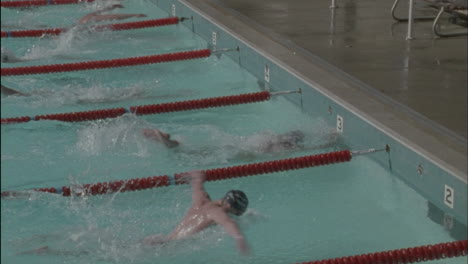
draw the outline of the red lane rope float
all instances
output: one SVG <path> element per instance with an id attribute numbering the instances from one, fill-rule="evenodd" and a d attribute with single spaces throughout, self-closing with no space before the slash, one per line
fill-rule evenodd
<path id="1" fill-rule="evenodd" d="M 123 115 L 128 111 L 124 108 L 116 108 L 112 109 L 97 110 L 81 112 L 67 113 L 58 114 L 40 115 L 36 115 L 33 120 L 55 120 L 67 122 L 89 121 L 94 120 L 109 118 L 114 118 Z M 3 119 L 2 122 L 3 125 Z"/>
<path id="2" fill-rule="evenodd" d="M 237 95 L 217 97 L 184 101 L 151 105 L 147 105 L 141 106 L 130 107 L 130 112 L 134 113 L 137 115 L 148 115 L 153 114 L 173 112 L 180 111 L 186 111 L 205 108 L 228 106 L 229 105 L 245 104 L 269 100 L 271 95 L 269 91 L 261 91 L 263 92 L 252 93 Z"/>
<path id="3" fill-rule="evenodd" d="M 136 57 L 106 60 L 92 61 L 73 63 L 48 65 L 7 68 L 1 67 L 1 76 L 27 75 L 30 74 L 43 74 L 57 72 L 66 72 L 86 70 L 97 69 L 121 67 L 168 62 L 184 60 L 189 60 L 211 56 L 211 49 L 201 49 L 203 50 L 186 51 L 182 52 Z"/>
<path id="4" fill-rule="evenodd" d="M 107 182 L 92 184 L 85 184 L 78 187 L 81 195 L 100 195 L 110 193 L 121 192 L 134 191 L 154 188 L 161 187 L 165 187 L 170 185 L 170 181 L 167 175 L 161 176 L 155 176 L 144 178 Z M 34 189 L 35 191 L 53 193 L 60 193 L 64 196 L 71 196 L 71 192 L 76 192 L 76 190 L 72 187 L 63 186 L 63 187 L 59 189 L 53 188 L 46 188 Z M 1 196 L 5 196 L 3 192 Z"/>
<path id="5" fill-rule="evenodd" d="M 19 123 L 22 123 L 31 121 L 31 119 L 30 117 L 24 116 L 25 117 L 8 118 L 2 118 L 1 120 L 1 124 Z"/>
<path id="6" fill-rule="evenodd" d="M 352 157 L 351 151 L 347 150 L 334 152 L 287 159 L 242 165 L 217 169 L 210 169 L 205 171 L 206 175 L 208 181 L 214 181 L 240 177 L 243 177 L 261 174 L 271 173 L 289 170 L 293 170 L 337 163 L 350 161 Z M 176 183 L 186 183 L 181 180 L 181 174 L 175 174 Z"/>
<path id="7" fill-rule="evenodd" d="M 118 108 L 98 110 L 79 112 L 66 113 L 42 115 L 37 115 L 33 117 L 29 117 L 1 118 L 1 124 L 7 124 L 28 122 L 32 120 L 36 121 L 43 120 L 55 120 L 67 122 L 73 122 L 88 121 L 109 118 L 114 118 L 129 112 L 139 115 L 144 115 L 164 113 L 180 111 L 186 111 L 204 108 L 220 107 L 224 106 L 251 103 L 269 100 L 271 94 L 267 91 L 260 92 L 244 94 L 209 98 L 184 101 L 175 102 L 151 105 L 138 106 L 130 107 L 129 110 L 124 108 Z"/>
<path id="8" fill-rule="evenodd" d="M 49 35 L 58 35 L 66 31 L 68 29 L 53 28 L 51 29 L 40 29 L 30 30 L 10 31 L 1 31 L 1 38 L 3 38 L 10 37 L 8 38 L 17 37 L 15 38 L 24 37 L 40 37 L 44 35 L 44 34 Z"/>
<path id="9" fill-rule="evenodd" d="M 468 241 L 466 240 L 457 241 L 409 248 L 374 253 L 331 259 L 308 262 L 304 262 L 301 264 L 402 264 L 433 260 L 463 256 L 467 255 L 468 251 Z"/>
<path id="10" fill-rule="evenodd" d="M 169 18 L 157 19 L 132 22 L 121 23 L 101 25 L 94 26 L 93 29 L 98 30 L 110 30 L 115 31 L 133 29 L 138 29 L 143 28 L 163 26 L 170 25 L 178 24 L 181 21 L 185 20 L 187 18 L 170 17 Z"/>
<path id="11" fill-rule="evenodd" d="M 25 1 L 4 1 L 0 2 L 0 6 L 8 8 L 19 7 L 41 6 L 50 5 L 62 5 L 71 4 L 88 3 L 96 1 L 94 0 L 27 0 Z"/>
<path id="12" fill-rule="evenodd" d="M 210 169 L 205 171 L 207 181 L 212 181 L 223 180 L 269 173 L 306 168 L 337 163 L 351 161 L 352 155 L 348 149 L 343 151 L 333 152 L 323 154 L 306 156 L 287 159 L 242 165 L 224 168 Z M 183 173 L 179 173 L 171 177 L 165 175 L 146 178 L 139 178 L 91 184 L 87 184 L 78 186 L 79 195 L 101 195 L 116 192 L 134 191 L 159 187 L 163 187 L 171 185 L 179 185 L 189 183 L 182 178 Z M 72 192 L 77 193 L 73 188 L 64 186 L 59 188 L 45 188 L 33 189 L 36 191 L 61 194 L 63 196 L 70 196 Z M 6 191 L 1 193 L 1 197 L 8 196 L 15 196 L 16 191 Z"/>
<path id="13" fill-rule="evenodd" d="M 132 22 L 123 23 L 107 24 L 93 26 L 92 29 L 99 31 L 107 30 L 116 31 L 134 29 L 139 29 L 143 28 L 164 26 L 177 24 L 181 21 L 185 20 L 186 18 L 171 17 L 167 18 Z M 1 38 L 14 37 L 18 38 L 23 37 L 40 37 L 44 35 L 58 35 L 67 31 L 69 29 L 63 28 L 53 28 L 49 29 L 38 29 L 30 30 L 8 31 L 1 31 Z"/>

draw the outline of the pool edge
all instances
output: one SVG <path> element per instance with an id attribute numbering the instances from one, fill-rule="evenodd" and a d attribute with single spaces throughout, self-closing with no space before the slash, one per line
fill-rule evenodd
<path id="1" fill-rule="evenodd" d="M 466 185 L 467 181 L 466 154 L 466 148 L 454 145 L 441 135 L 428 129 L 401 111 L 397 111 L 376 96 L 365 91 L 349 81 L 349 77 L 336 72 L 332 72 L 319 62 L 309 60 L 300 56 L 300 51 L 295 51 L 278 43 L 265 34 L 254 29 L 228 12 L 216 6 L 211 0 L 189 0 L 183 1 L 169 0 L 161 1 L 166 11 L 175 15 L 175 9 L 184 5 L 195 11 L 216 27 L 208 24 L 200 26 L 204 29 L 199 30 L 207 41 L 211 42 L 211 33 L 221 35 L 216 26 L 234 36 L 264 57 L 265 61 L 253 61 L 254 66 L 253 74 L 261 79 L 263 73 L 261 67 L 270 63 L 276 64 L 315 89 L 319 93 L 337 104 L 333 106 L 334 112 L 338 113 L 343 112 L 347 121 L 355 119 L 360 119 L 370 124 L 377 130 L 386 135 L 386 137 L 376 136 L 373 142 L 390 141 L 403 145 L 406 149 L 393 149 L 392 156 L 394 163 L 402 162 L 401 166 L 394 166 L 397 174 L 404 174 L 403 180 L 407 181 L 427 198 L 446 210 L 447 214 L 454 214 L 466 224 Z M 457 201 L 455 209 L 445 207 L 447 186 L 451 189 L 455 188 Z M 276 80 L 276 87 L 290 86 L 291 82 Z M 410 151 L 418 155 L 409 162 L 405 160 L 405 156 L 410 155 Z M 430 182 L 430 188 L 419 188 L 419 181 L 426 185 L 425 181 Z M 320 107 L 321 112 L 327 104 L 331 108 L 332 103 L 325 100 Z M 365 139 L 351 147 L 366 146 Z M 275 74 L 281 70 L 271 65 L 271 71 Z M 331 125 L 334 121 L 334 115 L 327 119 Z M 238 60 L 241 65 L 241 56 L 245 61 L 245 55 L 240 54 Z M 218 41 L 219 46 L 230 41 Z M 236 55 L 228 55 L 237 60 Z M 354 133 L 360 129 L 354 128 Z M 353 113 L 348 116 L 346 112 Z M 381 157 L 381 161 L 386 159 Z"/>

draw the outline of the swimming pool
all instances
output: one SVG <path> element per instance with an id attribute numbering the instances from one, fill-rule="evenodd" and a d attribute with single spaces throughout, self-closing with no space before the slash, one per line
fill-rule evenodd
<path id="1" fill-rule="evenodd" d="M 451 231 L 432 220 L 444 213 L 397 177 L 403 169 L 398 167 L 392 142 L 382 136 L 379 145 L 356 141 L 347 133 L 337 133 L 333 123 L 340 108 L 323 98 L 315 106 L 325 105 L 326 111 L 310 114 L 310 93 L 282 96 L 276 96 L 267 102 L 204 110 L 139 117 L 128 115 L 115 119 L 76 123 L 44 121 L 2 126 L 2 191 L 90 183 L 176 173 L 193 169 L 206 169 L 306 155 L 357 147 L 364 149 L 391 144 L 392 151 L 357 157 L 347 163 L 260 176 L 206 183 L 206 188 L 213 198 L 221 197 L 227 189 L 243 189 L 249 196 L 251 208 L 239 221 L 253 249 L 253 255 L 246 258 L 238 255 L 233 242 L 220 228 L 210 229 L 189 240 L 149 250 L 133 244 L 146 235 L 169 232 L 184 213 L 190 202 L 190 189 L 186 186 L 174 186 L 136 192 L 81 198 L 69 198 L 37 192 L 28 200 L 14 199 L 2 200 L 2 261 L 16 263 L 114 263 L 179 263 L 183 262 L 198 263 L 291 263 L 436 243 L 466 238 L 466 227 L 458 229 L 463 219 L 456 214 Z M 2 97 L 2 117 L 57 113 L 176 101 L 259 91 L 265 85 L 275 90 L 294 90 L 302 86 L 281 83 L 289 81 L 294 77 L 281 78 L 277 67 L 271 63 L 266 77 L 264 63 L 258 62 L 261 74 L 244 70 L 255 66 L 245 61 L 245 48 L 239 44 L 241 55 L 233 52 L 198 60 L 122 68 L 44 75 L 2 77 L 2 84 L 31 93 L 30 97 Z M 1 42 L 20 56 L 33 46 L 41 54 L 57 47 L 68 47 L 28 64 L 33 65 L 171 52 L 206 48 L 210 38 L 212 47 L 215 33 L 198 29 L 215 26 L 195 18 L 178 26 L 132 31 L 97 33 L 76 33 L 56 39 L 9 39 Z M 305 145 L 311 147 L 325 145 L 320 149 L 257 153 L 255 147 L 262 144 L 262 137 L 298 129 L 306 133 Z M 144 138 L 140 131 L 148 127 L 157 127 L 170 133 L 184 144 L 180 150 L 172 151 Z M 45 245 L 76 253 L 68 256 L 14 256 L 17 252 Z M 180 2 L 157 1 L 160 7 L 179 16 L 197 16 Z M 129 10 L 164 17 L 168 15 L 148 1 L 137 1 Z M 227 35 L 216 28 L 216 46 L 220 48 L 238 46 L 227 41 Z M 77 9 L 84 13 L 83 7 L 62 6 L 63 11 L 72 13 Z M 466 258 L 461 258 L 431 263 L 465 263 Z M 302 100 L 305 105 L 302 109 L 292 102 Z M 343 111 L 347 132 L 349 119 Z M 78 57 L 72 59 L 60 55 Z"/>

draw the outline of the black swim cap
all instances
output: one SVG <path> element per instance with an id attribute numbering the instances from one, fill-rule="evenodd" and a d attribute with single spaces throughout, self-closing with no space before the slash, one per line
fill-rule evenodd
<path id="1" fill-rule="evenodd" d="M 248 199 L 244 192 L 239 190 L 231 190 L 229 191 L 228 191 L 223 199 L 223 201 L 227 202 L 231 207 L 235 211 L 234 214 L 239 216 L 243 214 L 246 210 L 248 205 Z"/>

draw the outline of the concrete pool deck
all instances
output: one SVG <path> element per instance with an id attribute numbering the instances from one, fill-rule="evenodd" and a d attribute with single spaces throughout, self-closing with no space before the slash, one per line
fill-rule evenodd
<path id="1" fill-rule="evenodd" d="M 330 97 L 363 116 L 377 126 L 447 169 L 465 182 L 467 181 L 467 147 L 466 143 L 467 111 L 467 37 L 437 39 L 432 36 L 431 23 L 417 23 L 414 29 L 415 40 L 406 40 L 406 24 L 396 24 L 389 13 L 393 1 L 378 3 L 368 0 L 358 1 L 337 1 L 339 8 L 333 11 L 329 8 L 330 0 L 323 0 L 311 2 L 306 0 L 287 1 L 271 0 L 189 0 L 185 1 L 209 16 L 251 45 L 269 54 L 288 68 L 326 93 Z"/>

